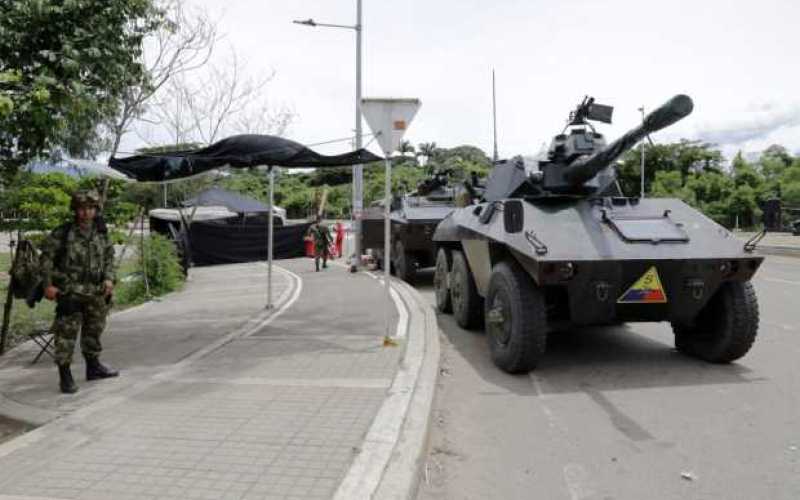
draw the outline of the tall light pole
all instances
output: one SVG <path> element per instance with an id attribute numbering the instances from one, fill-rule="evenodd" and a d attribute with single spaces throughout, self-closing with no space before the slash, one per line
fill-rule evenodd
<path id="1" fill-rule="evenodd" d="M 641 166 L 640 170 L 641 184 L 640 197 L 642 200 L 645 196 L 645 143 L 644 138 L 641 143 Z M 644 106 L 637 109 L 641 112 L 642 118 L 642 123 L 644 123 L 645 115 L 645 110 Z"/>
<path id="2" fill-rule="evenodd" d="M 323 23 L 318 23 L 311 19 L 293 21 L 294 23 L 313 27 L 325 27 L 351 29 L 356 32 L 356 88 L 355 97 L 356 101 L 355 110 L 355 146 L 357 150 L 362 148 L 362 120 L 361 105 L 362 83 L 362 0 L 357 0 L 356 25 L 347 25 Z M 355 272 L 360 265 L 361 247 L 361 218 L 363 207 L 363 166 L 359 164 L 352 167 L 353 188 L 352 197 L 352 207 L 354 238 L 354 254 L 351 261 L 351 271 Z"/>

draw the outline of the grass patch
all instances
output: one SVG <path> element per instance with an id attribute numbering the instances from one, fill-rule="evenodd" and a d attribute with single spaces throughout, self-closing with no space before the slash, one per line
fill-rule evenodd
<path id="1" fill-rule="evenodd" d="M 6 348 L 8 350 L 20 344 L 28 339 L 30 334 L 34 332 L 49 329 L 55 316 L 55 303 L 44 299 L 32 309 L 28 307 L 23 299 L 14 299 L 10 316 L 10 325 Z M 0 256 L 0 321 L 2 321 L 2 313 L 6 298 L 10 278 L 8 274 L 11 262 L 9 252 L 3 252 Z M 123 287 L 125 277 L 135 275 L 138 268 L 136 252 L 128 249 L 118 271 L 118 288 Z M 115 300 L 112 312 L 125 309 L 144 302 L 146 298 L 142 297 L 138 300 L 125 302 Z"/>

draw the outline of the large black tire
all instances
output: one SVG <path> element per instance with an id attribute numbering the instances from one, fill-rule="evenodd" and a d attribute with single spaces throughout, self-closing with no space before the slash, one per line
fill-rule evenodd
<path id="1" fill-rule="evenodd" d="M 705 307 L 700 312 L 692 325 L 672 324 L 675 337 L 675 346 L 677 350 L 691 356 L 715 363 L 728 363 L 743 357 L 750 349 L 756 339 L 759 322 L 759 310 L 755 292 L 750 282 L 728 282 L 723 284 Z"/>
<path id="2" fill-rule="evenodd" d="M 397 241 L 395 248 L 395 257 L 394 264 L 396 275 L 398 278 L 408 283 L 413 285 L 416 280 L 418 264 L 414 255 L 406 252 L 401 241 Z"/>
<path id="3" fill-rule="evenodd" d="M 451 302 L 454 316 L 459 326 L 466 329 L 476 328 L 481 325 L 483 317 L 483 300 L 478 293 L 473 277 L 463 253 L 458 250 L 452 250 L 452 268 L 449 281 Z"/>
<path id="4" fill-rule="evenodd" d="M 485 319 L 487 338 L 492 359 L 496 366 L 509 373 L 523 373 L 534 369 L 545 352 L 548 328 L 545 299 L 543 294 L 535 284 L 530 276 L 515 262 L 503 261 L 493 268 L 485 303 Z"/>
<path id="5" fill-rule="evenodd" d="M 440 313 L 452 313 L 452 303 L 448 281 L 448 276 L 451 267 L 452 257 L 447 249 L 441 247 L 437 253 L 434 276 L 433 281 L 437 308 Z"/>

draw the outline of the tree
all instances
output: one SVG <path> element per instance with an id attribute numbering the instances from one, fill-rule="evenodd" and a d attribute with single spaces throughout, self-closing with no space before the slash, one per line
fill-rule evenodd
<path id="1" fill-rule="evenodd" d="M 411 142 L 406 140 L 401 140 L 397 148 L 397 152 L 401 153 L 401 156 L 405 156 L 409 153 L 414 154 L 416 150 Z"/>
<path id="2" fill-rule="evenodd" d="M 683 139 L 676 143 L 664 144 L 655 144 L 646 148 L 645 163 L 645 192 L 650 192 L 657 172 L 666 171 L 678 171 L 681 175 L 684 182 L 691 172 L 723 172 L 724 157 L 721 152 L 708 143 Z M 641 175 L 641 152 L 637 148 L 623 154 L 618 172 L 618 179 L 624 193 L 630 196 L 638 195 L 640 191 Z"/>
<path id="3" fill-rule="evenodd" d="M 110 152 L 112 157 L 117 153 L 121 139 L 129 130 L 134 121 L 143 118 L 147 104 L 159 90 L 172 79 L 182 74 L 196 70 L 207 63 L 213 51 L 217 38 L 217 26 L 204 11 L 187 9 L 183 0 L 163 0 L 161 4 L 164 14 L 164 20 L 157 29 L 147 35 L 143 43 L 145 48 L 140 63 L 144 69 L 136 83 L 127 87 L 123 93 L 116 114 L 104 124 L 110 135 Z"/>
<path id="4" fill-rule="evenodd" d="M 765 186 L 765 179 L 757 170 L 754 166 L 748 163 L 742 156 L 741 152 L 738 152 L 731 164 L 731 171 L 733 175 L 736 186 L 746 185 L 760 194 L 763 193 Z"/>
<path id="5" fill-rule="evenodd" d="M 452 148 L 435 148 L 433 152 L 432 157 L 427 164 L 428 170 L 443 169 L 448 169 L 452 170 L 454 178 L 459 179 L 463 179 L 468 178 L 471 172 L 477 172 L 480 176 L 487 175 L 492 166 L 490 158 L 480 149 L 474 146 L 467 145 L 463 145 Z"/>
<path id="6" fill-rule="evenodd" d="M 800 208 L 800 159 L 794 161 L 791 167 L 787 168 L 782 174 L 780 180 L 781 191 L 781 196 L 784 206 L 792 208 Z"/>
<path id="7" fill-rule="evenodd" d="M 792 166 L 795 160 L 782 145 L 771 145 L 763 151 L 758 162 L 758 168 L 763 175 L 766 181 L 766 186 L 765 190 L 775 196 L 782 194 L 782 179 L 785 171 Z"/>
<path id="8" fill-rule="evenodd" d="M 273 107 L 266 98 L 266 87 L 274 76 L 274 72 L 265 76 L 255 77 L 248 75 L 246 65 L 240 61 L 234 50 L 223 65 L 211 65 L 203 72 L 184 73 L 173 77 L 156 97 L 146 120 L 158 129 L 160 140 L 166 132 L 174 143 L 193 142 L 209 144 L 219 140 L 223 135 L 235 133 L 252 133 L 282 135 L 293 119 L 294 113 L 286 107 Z"/>
<path id="9" fill-rule="evenodd" d="M 434 154 L 436 150 L 436 142 L 430 142 L 428 143 L 420 143 L 418 146 L 418 151 L 417 155 L 423 158 L 422 164 L 425 165 L 430 159 Z"/>
<path id="10" fill-rule="evenodd" d="M 58 172 L 39 174 L 21 171 L 17 173 L 9 186 L 7 195 L 0 199 L 0 211 L 14 212 L 18 216 L 7 220 L 4 229 L 17 230 L 34 230 L 38 231 L 49 230 L 70 219 L 71 214 L 70 203 L 71 197 L 75 190 L 80 188 L 97 189 L 102 179 L 91 177 L 77 179 L 66 174 Z M 116 225 L 121 225 L 133 219 L 136 212 L 136 205 L 124 200 L 122 195 L 130 187 L 123 180 L 109 180 L 106 201 L 103 212 L 106 222 Z"/>
<path id="11" fill-rule="evenodd" d="M 140 62 L 143 37 L 160 25 L 162 17 L 150 0 L 54 0 L 19 1 L 2 1 L 3 14 L 0 18 L 0 143 L 0 162 L 3 173 L 9 176 L 20 166 L 37 156 L 50 153 L 55 147 L 66 146 L 71 154 L 85 154 L 98 138 L 97 125 L 112 114 L 126 88 L 142 80 L 144 69 Z"/>

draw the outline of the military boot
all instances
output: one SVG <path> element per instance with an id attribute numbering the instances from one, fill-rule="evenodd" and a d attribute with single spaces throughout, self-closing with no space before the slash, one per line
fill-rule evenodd
<path id="1" fill-rule="evenodd" d="M 59 369 L 60 387 L 61 392 L 67 394 L 72 394 L 77 392 L 78 388 L 73 379 L 70 367 L 69 365 L 59 365 L 58 368 Z"/>
<path id="2" fill-rule="evenodd" d="M 86 377 L 88 381 L 107 378 L 116 377 L 120 374 L 118 371 L 106 366 L 101 363 L 97 357 L 86 357 Z"/>

